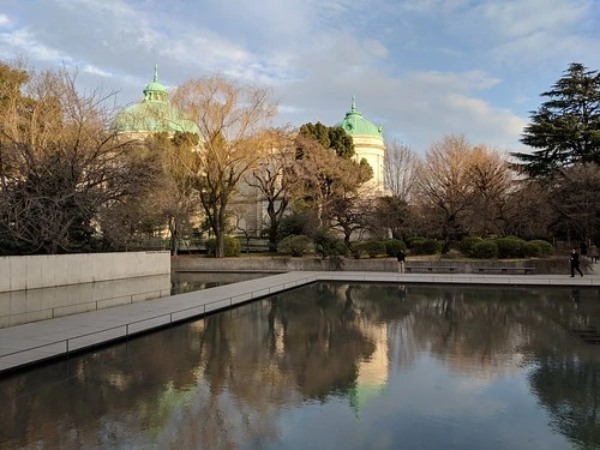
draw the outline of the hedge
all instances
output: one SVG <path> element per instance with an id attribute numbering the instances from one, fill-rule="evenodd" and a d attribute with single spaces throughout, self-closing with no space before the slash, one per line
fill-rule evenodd
<path id="1" fill-rule="evenodd" d="M 293 234 L 286 237 L 279 242 L 278 247 L 278 252 L 283 253 L 289 254 L 294 257 L 300 257 L 310 250 L 312 244 L 312 240 L 308 236 L 304 235 L 297 235 Z"/>
<path id="2" fill-rule="evenodd" d="M 498 248 L 497 243 L 493 240 L 483 240 L 475 244 L 473 248 L 473 257 L 481 259 L 492 259 L 497 258 L 498 254 Z"/>
<path id="3" fill-rule="evenodd" d="M 236 238 L 228 236 L 224 236 L 224 257 L 233 257 L 241 255 L 241 242 Z M 210 238 L 205 243 L 208 256 L 216 256 L 216 238 Z"/>

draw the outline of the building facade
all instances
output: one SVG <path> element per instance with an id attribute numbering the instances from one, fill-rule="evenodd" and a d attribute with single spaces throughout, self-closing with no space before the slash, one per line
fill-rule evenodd
<path id="1" fill-rule="evenodd" d="M 353 96 L 351 107 L 342 121 L 336 124 L 344 129 L 348 135 L 350 135 L 353 141 L 355 152 L 355 159 L 358 163 L 361 159 L 365 159 L 371 167 L 373 171 L 373 177 L 368 183 L 372 190 L 374 195 L 376 196 L 385 194 L 384 166 L 385 152 L 386 150 L 383 135 L 383 127 L 375 124 L 364 118 L 357 108 L 355 99 Z"/>

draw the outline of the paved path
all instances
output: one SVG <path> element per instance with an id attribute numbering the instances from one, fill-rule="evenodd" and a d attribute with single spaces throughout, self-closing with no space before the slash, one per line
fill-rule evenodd
<path id="1" fill-rule="evenodd" d="M 600 286 L 600 268 L 594 274 L 572 278 L 567 275 L 489 275 L 467 274 L 401 274 L 382 272 L 291 272 L 173 296 L 85 313 L 0 329 L 0 373 L 97 345 L 205 314 L 271 294 L 320 280 L 420 283 L 570 286 Z"/>

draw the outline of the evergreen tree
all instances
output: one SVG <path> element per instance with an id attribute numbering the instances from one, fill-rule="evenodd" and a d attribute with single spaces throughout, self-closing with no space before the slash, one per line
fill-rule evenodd
<path id="1" fill-rule="evenodd" d="M 513 166 L 533 178 L 541 178 L 550 176 L 563 167 L 579 162 L 600 164 L 600 73 L 589 70 L 580 63 L 572 63 L 562 78 L 557 81 L 550 90 L 540 95 L 549 99 L 536 111 L 531 111 L 531 123 L 525 127 L 521 142 L 535 149 L 532 153 L 512 153 L 520 161 Z"/>
<path id="2" fill-rule="evenodd" d="M 346 159 L 348 159 L 354 156 L 354 145 L 352 139 L 342 127 L 328 127 L 318 121 L 316 124 L 311 123 L 307 123 L 301 126 L 299 130 L 299 134 L 301 137 L 313 139 L 327 149 L 331 149 L 335 150 L 337 155 Z"/>

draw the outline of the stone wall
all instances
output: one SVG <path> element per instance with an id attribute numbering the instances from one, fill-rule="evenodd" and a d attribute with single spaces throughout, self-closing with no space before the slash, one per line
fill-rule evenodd
<path id="1" fill-rule="evenodd" d="M 58 255 L 36 255 L 0 257 L 0 292 L 61 286 L 73 284 L 95 282 L 154 275 L 170 274 L 170 252 L 159 251 L 160 252 L 97 253 Z"/>
<path id="2" fill-rule="evenodd" d="M 312 271 L 328 271 L 332 270 L 394 272 L 398 272 L 398 263 L 396 259 L 389 258 L 361 259 L 343 258 L 341 266 L 337 266 L 332 260 L 317 258 L 296 258 L 284 256 L 262 257 L 210 258 L 195 256 L 179 256 L 172 259 L 172 269 L 176 271 L 208 271 L 221 272 L 225 271 L 238 272 L 246 271 L 267 272 Z"/>
<path id="3" fill-rule="evenodd" d="M 332 261 L 318 258 L 295 258 L 283 256 L 265 257 L 244 257 L 215 259 L 202 256 L 179 256 L 172 259 L 172 267 L 174 271 L 239 272 L 247 271 L 264 272 L 314 271 L 361 271 L 398 272 L 398 263 L 395 258 L 358 259 L 344 258 L 341 267 L 336 266 Z M 406 273 L 456 273 L 501 274 L 564 274 L 569 273 L 568 258 L 557 257 L 545 259 L 534 259 L 514 261 L 490 260 L 452 260 L 430 261 L 406 260 Z M 583 260 L 581 269 L 586 272 L 587 264 Z"/>

